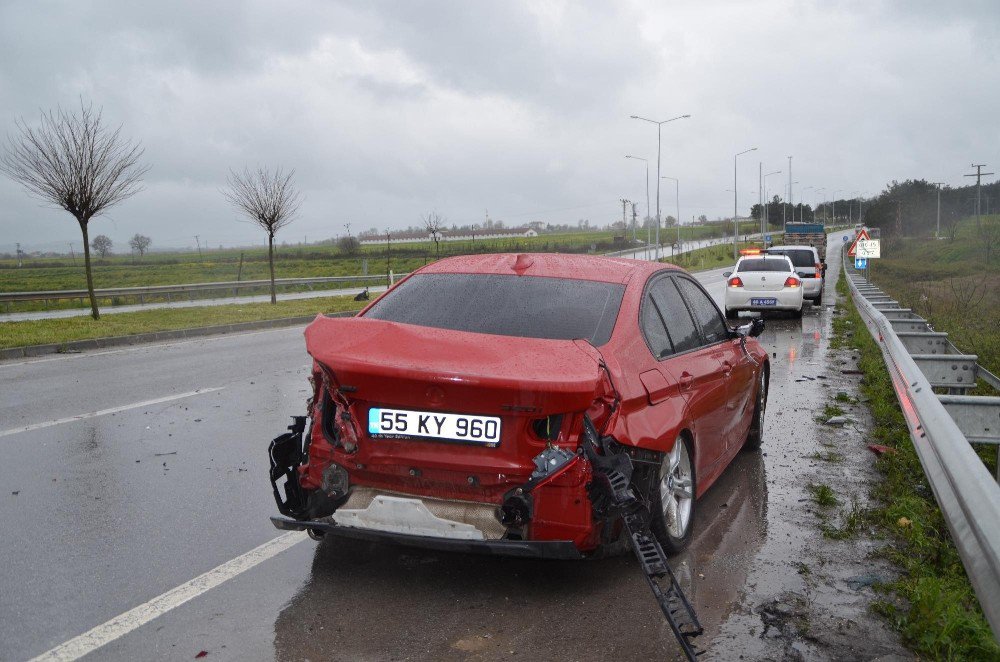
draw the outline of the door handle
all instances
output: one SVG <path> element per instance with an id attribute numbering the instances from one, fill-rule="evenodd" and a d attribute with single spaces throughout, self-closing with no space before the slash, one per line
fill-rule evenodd
<path id="1" fill-rule="evenodd" d="M 693 381 L 693 376 L 689 373 L 685 371 L 681 375 L 679 381 L 680 386 L 682 389 L 686 389 L 690 387 Z"/>

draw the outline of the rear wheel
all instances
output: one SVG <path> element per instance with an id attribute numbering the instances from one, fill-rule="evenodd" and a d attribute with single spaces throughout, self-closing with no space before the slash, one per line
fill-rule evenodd
<path id="1" fill-rule="evenodd" d="M 761 367 L 753 417 L 747 437 L 744 444 L 744 448 L 752 450 L 759 449 L 762 443 L 764 417 L 766 409 L 767 391 L 766 371 Z"/>
<path id="2" fill-rule="evenodd" d="M 696 482 L 690 441 L 684 437 L 678 437 L 671 452 L 665 454 L 658 474 L 658 478 L 651 503 L 651 529 L 667 553 L 676 553 L 683 549 L 690 541 L 695 509 L 695 494 Z"/>

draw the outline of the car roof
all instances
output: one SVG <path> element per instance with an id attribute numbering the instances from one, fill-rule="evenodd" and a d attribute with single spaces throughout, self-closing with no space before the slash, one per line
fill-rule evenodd
<path id="1" fill-rule="evenodd" d="M 783 245 L 779 246 L 772 246 L 765 250 L 769 251 L 780 252 L 787 250 L 806 250 L 817 251 L 816 247 L 807 245 Z"/>
<path id="2" fill-rule="evenodd" d="M 590 255 L 543 253 L 498 253 L 455 256 L 439 260 L 417 270 L 420 274 L 473 273 L 548 277 L 618 283 L 628 282 L 633 276 L 641 277 L 643 281 L 653 273 L 665 270 L 684 271 L 673 265 L 648 261 Z"/>

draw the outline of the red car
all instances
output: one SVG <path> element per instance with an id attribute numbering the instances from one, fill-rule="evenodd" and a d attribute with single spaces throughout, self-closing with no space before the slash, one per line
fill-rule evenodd
<path id="1" fill-rule="evenodd" d="M 764 328 L 760 320 L 733 331 L 703 287 L 682 269 L 658 263 L 562 254 L 495 254 L 446 258 L 414 272 L 353 318 L 317 317 L 305 331 L 307 349 L 314 360 L 307 412 L 270 445 L 271 478 L 281 517 L 272 517 L 276 527 L 373 540 L 390 540 L 436 548 L 552 558 L 583 558 L 615 549 L 622 539 L 622 494 L 636 504 L 665 551 L 677 551 L 689 541 L 697 498 L 711 486 L 742 447 L 760 445 L 768 382 L 768 357 L 755 338 Z"/>

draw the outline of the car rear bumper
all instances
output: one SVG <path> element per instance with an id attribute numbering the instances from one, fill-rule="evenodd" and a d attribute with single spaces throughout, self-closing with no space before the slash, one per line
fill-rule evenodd
<path id="1" fill-rule="evenodd" d="M 774 291 L 749 291 L 743 288 L 727 287 L 725 298 L 725 308 L 730 311 L 737 310 L 741 311 L 745 310 L 764 311 L 770 310 L 787 311 L 796 311 L 802 309 L 803 299 L 803 288 L 790 288 Z M 757 305 L 752 302 L 756 299 L 775 299 L 775 305 Z"/>
<path id="2" fill-rule="evenodd" d="M 819 278 L 802 278 L 803 286 L 804 298 L 813 299 L 820 297 L 823 289 L 823 279 Z"/>
<path id="3" fill-rule="evenodd" d="M 377 542 L 386 542 L 441 551 L 562 560 L 578 560 L 586 558 L 571 541 L 477 540 L 470 540 L 406 534 L 338 525 L 332 522 L 323 520 L 301 521 L 272 515 L 271 522 L 276 528 L 282 530 L 309 531 L 344 538 Z"/>

